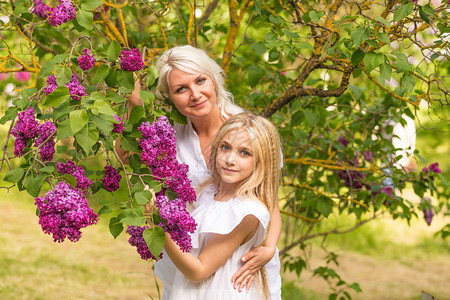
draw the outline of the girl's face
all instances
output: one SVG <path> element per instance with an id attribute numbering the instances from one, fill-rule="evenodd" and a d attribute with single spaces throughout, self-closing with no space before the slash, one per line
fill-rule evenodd
<path id="1" fill-rule="evenodd" d="M 217 150 L 216 163 L 216 167 L 221 179 L 221 184 L 226 184 L 236 186 L 249 177 L 253 173 L 255 161 L 251 138 L 246 129 L 239 128 L 230 131 L 224 135 Z"/>
<path id="2" fill-rule="evenodd" d="M 180 113 L 191 119 L 200 118 L 208 116 L 216 105 L 216 98 L 215 85 L 211 77 L 203 73 L 191 74 L 175 68 L 169 74 L 168 80 L 169 86 L 169 95 Z"/>

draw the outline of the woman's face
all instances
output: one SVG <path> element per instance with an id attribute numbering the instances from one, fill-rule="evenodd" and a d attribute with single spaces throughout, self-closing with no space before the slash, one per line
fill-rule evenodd
<path id="1" fill-rule="evenodd" d="M 253 173 L 255 161 L 253 148 L 251 139 L 248 131 L 242 128 L 229 131 L 222 139 L 217 150 L 216 163 L 216 168 L 221 180 L 221 185 L 225 184 L 235 186 L 239 184 Z"/>
<path id="2" fill-rule="evenodd" d="M 216 105 L 216 98 L 215 85 L 211 77 L 203 73 L 191 74 L 175 68 L 170 73 L 168 78 L 169 88 L 169 95 L 180 113 L 191 119 L 200 118 L 208 116 Z"/>

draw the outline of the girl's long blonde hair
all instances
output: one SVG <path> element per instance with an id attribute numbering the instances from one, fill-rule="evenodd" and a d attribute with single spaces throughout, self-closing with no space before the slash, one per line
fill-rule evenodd
<path id="1" fill-rule="evenodd" d="M 225 135 L 232 130 L 243 129 L 247 131 L 251 139 L 254 159 L 254 166 L 253 173 L 239 185 L 236 191 L 236 197 L 254 199 L 262 202 L 268 210 L 271 217 L 278 198 L 278 192 L 280 179 L 281 153 L 281 146 L 279 134 L 275 126 L 269 121 L 263 117 L 255 115 L 251 113 L 245 112 L 233 116 L 226 120 L 219 130 L 212 144 L 209 162 L 209 168 L 211 172 L 211 177 L 200 186 L 200 190 L 210 184 L 218 185 L 220 181 L 220 177 L 216 165 L 216 159 L 219 145 Z M 263 267 L 261 274 L 262 283 L 265 296 L 268 297 L 268 287 L 264 269 Z"/>

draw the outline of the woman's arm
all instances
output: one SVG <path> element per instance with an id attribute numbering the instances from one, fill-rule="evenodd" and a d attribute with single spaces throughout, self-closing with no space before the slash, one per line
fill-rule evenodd
<path id="1" fill-rule="evenodd" d="M 141 89 L 139 80 L 138 79 L 135 83 L 135 88 L 131 94 L 126 98 L 128 98 L 127 105 L 127 113 L 126 113 L 122 116 L 123 120 L 128 120 L 129 116 L 129 114 L 134 106 L 142 106 L 143 102 L 140 96 L 140 93 Z M 128 152 L 126 151 L 120 146 L 121 144 L 120 138 L 117 138 L 115 142 L 115 148 L 116 152 L 119 157 L 124 163 L 128 163 Z"/>
<path id="2" fill-rule="evenodd" d="M 263 244 L 250 250 L 248 253 L 241 257 L 241 261 L 244 263 L 236 272 L 231 279 L 234 284 L 234 288 L 238 288 L 240 292 L 245 286 L 247 290 L 249 290 L 254 278 L 255 273 L 271 260 L 274 255 L 281 232 L 281 216 L 278 204 L 278 198 L 274 209 L 266 240 Z"/>
<path id="3" fill-rule="evenodd" d="M 192 254 L 182 252 L 180 249 L 166 232 L 166 239 L 164 247 L 172 261 L 188 280 L 195 282 L 200 282 L 212 275 L 215 272 L 229 259 L 238 247 L 246 242 L 253 236 L 257 229 L 259 221 L 254 215 L 247 215 L 242 221 L 233 231 L 226 235 L 216 234 L 209 240 L 207 244 L 197 258 Z"/>

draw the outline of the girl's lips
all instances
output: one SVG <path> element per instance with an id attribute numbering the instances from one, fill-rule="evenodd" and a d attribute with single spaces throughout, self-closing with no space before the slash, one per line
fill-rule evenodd
<path id="1" fill-rule="evenodd" d="M 231 172 L 237 172 L 237 170 L 228 169 L 226 168 L 222 168 L 226 171 Z"/>

